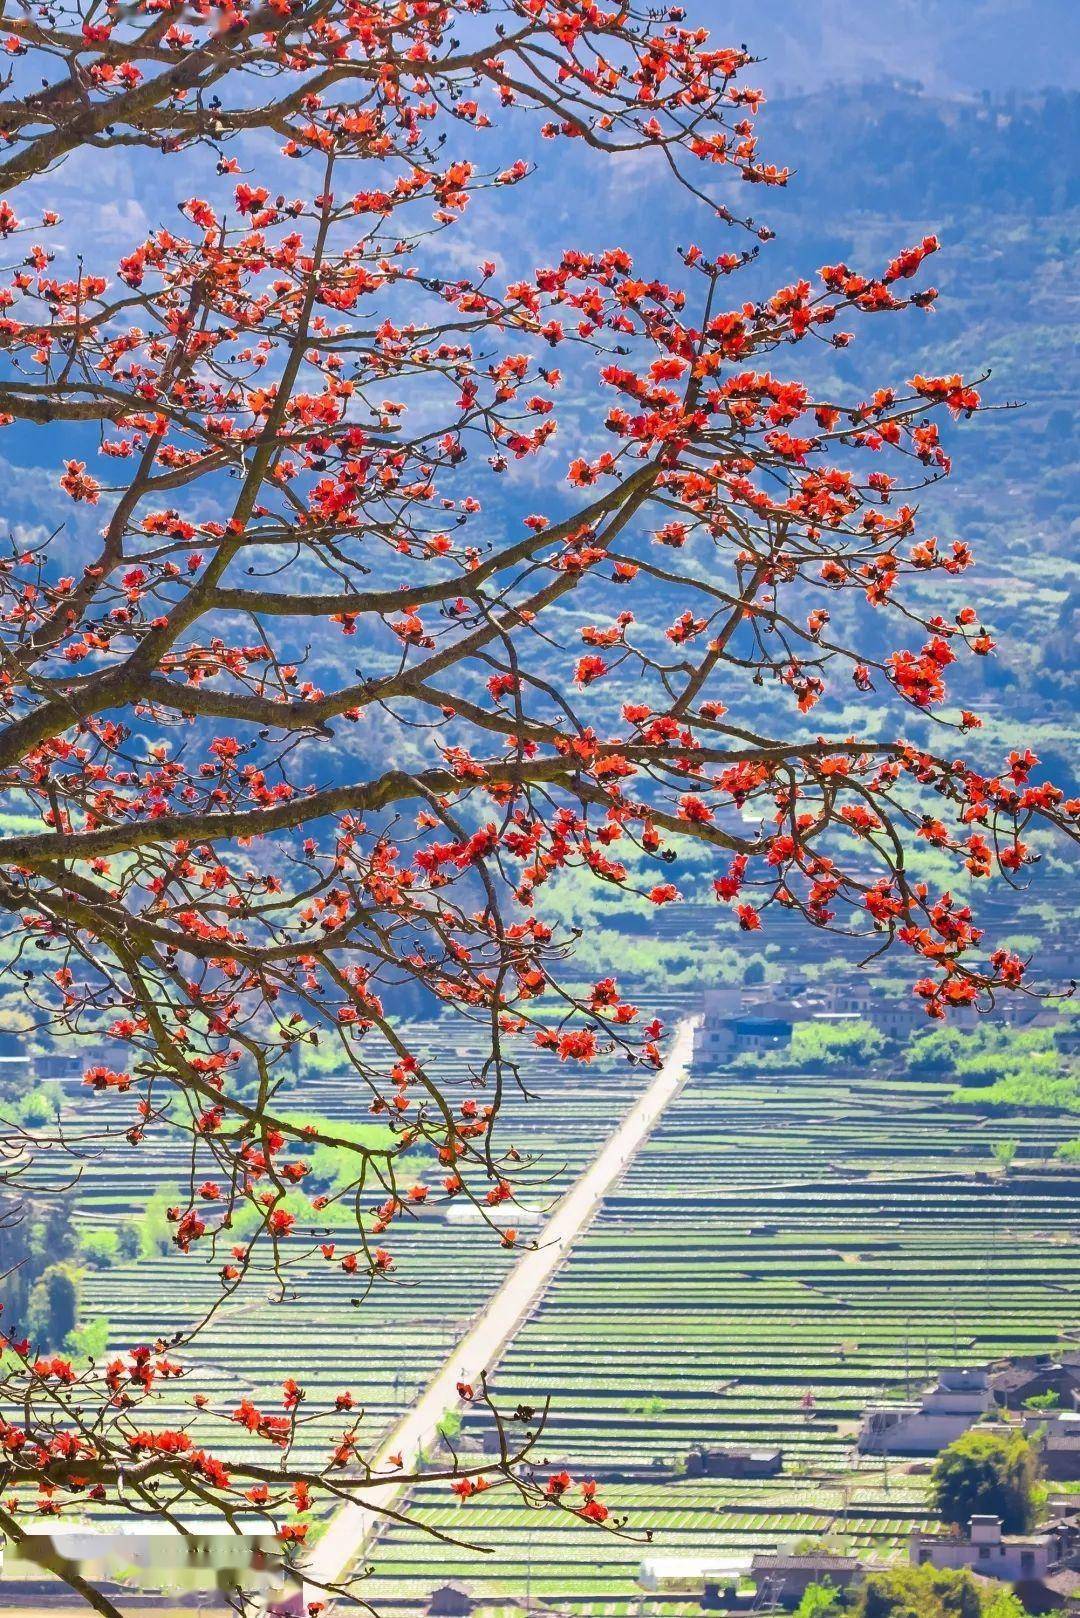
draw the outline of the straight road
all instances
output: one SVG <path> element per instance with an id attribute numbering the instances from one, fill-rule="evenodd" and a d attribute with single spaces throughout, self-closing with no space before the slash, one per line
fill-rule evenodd
<path id="1" fill-rule="evenodd" d="M 396 1471 L 389 1458 L 400 1455 L 403 1470 L 411 1471 L 421 1452 L 434 1442 L 438 1422 L 450 1408 L 458 1408 L 457 1381 L 479 1382 L 481 1371 L 490 1372 L 528 1317 L 577 1238 L 591 1222 L 608 1191 L 640 1149 L 685 1081 L 691 1057 L 694 1019 L 680 1020 L 666 1061 L 585 1172 L 560 1200 L 547 1224 L 539 1231 L 537 1247 L 524 1252 L 424 1392 L 383 1441 L 374 1459 L 374 1470 Z M 320 1600 L 318 1585 L 339 1583 L 362 1556 L 383 1520 L 381 1508 L 396 1508 L 404 1488 L 392 1481 L 372 1491 L 363 1503 L 351 1503 L 340 1510 L 313 1551 L 308 1573 L 312 1583 L 305 1591 L 306 1600 Z"/>

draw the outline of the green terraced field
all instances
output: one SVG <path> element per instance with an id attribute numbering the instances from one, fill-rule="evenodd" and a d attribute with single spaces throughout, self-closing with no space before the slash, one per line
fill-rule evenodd
<path id="1" fill-rule="evenodd" d="M 412 1504 L 423 1521 L 491 1547 L 489 1555 L 436 1543 L 416 1529 L 392 1528 L 380 1541 L 363 1595 L 382 1609 L 417 1609 L 433 1585 L 454 1574 L 493 1601 L 530 1594 L 611 1618 L 634 1611 L 642 1556 L 738 1555 L 814 1537 L 894 1555 L 913 1525 L 926 1520 L 925 1477 L 900 1462 L 856 1461 L 852 1437 L 864 1402 L 918 1386 L 941 1367 L 1051 1346 L 1080 1326 L 1080 1176 L 1047 1161 L 1070 1128 L 1047 1118 L 988 1120 L 949 1105 L 950 1082 L 696 1072 L 569 1259 L 500 1367 L 495 1385 L 503 1403 L 554 1401 L 540 1453 L 577 1474 L 676 1461 L 696 1444 L 775 1443 L 784 1449 L 783 1475 L 759 1480 L 668 1479 L 603 1485 L 606 1503 L 629 1517 L 630 1538 L 524 1510 L 507 1490 L 460 1507 L 443 1486 L 419 1490 Z M 217 1317 L 201 1341 L 199 1382 L 226 1411 L 241 1394 L 270 1399 L 287 1373 L 305 1383 L 313 1407 L 348 1386 L 364 1404 L 372 1445 L 442 1362 L 512 1261 L 483 1230 L 447 1224 L 432 1211 L 392 1236 L 399 1277 L 352 1308 L 353 1285 L 335 1269 L 297 1277 L 297 1296 L 273 1303 L 255 1281 Z M 526 1075 L 539 1104 L 508 1096 L 502 1138 L 543 1156 L 556 1191 L 584 1168 L 644 1080 L 634 1069 L 571 1071 L 537 1054 Z M 114 1345 L 185 1325 L 211 1302 L 217 1282 L 197 1254 L 144 1260 L 86 1276 L 83 1317 L 107 1314 Z M 88 1164 L 80 1191 L 86 1221 L 108 1223 L 185 1176 L 181 1147 L 153 1140 L 137 1152 L 119 1144 Z M 303 1107 L 339 1119 L 362 1113 L 347 1079 L 306 1079 Z M 451 1087 L 469 1082 L 469 1042 L 446 1049 L 437 1024 L 412 1030 Z M 246 1436 L 233 1424 L 208 1422 L 203 1440 L 236 1454 Z M 1021 1145 L 1007 1178 L 993 1164 L 991 1144 L 1005 1133 Z M 808 1389 L 816 1402 L 809 1419 L 801 1403 Z"/>
<path id="2" fill-rule="evenodd" d="M 576 1474 L 681 1457 L 695 1444 L 774 1443 L 784 1448 L 784 1475 L 767 1480 L 687 1480 L 606 1485 L 603 1498 L 654 1538 L 651 1547 L 527 1512 L 506 1492 L 461 1507 L 435 1488 L 418 1491 L 414 1504 L 424 1522 L 486 1541 L 490 1556 L 433 1546 L 417 1529 L 392 1528 L 381 1539 L 364 1594 L 378 1605 L 410 1607 L 446 1576 L 460 1576 L 493 1601 L 526 1591 L 588 1613 L 627 1612 L 643 1556 L 737 1555 L 813 1536 L 891 1556 L 915 1523 L 926 1521 L 925 1476 L 900 1461 L 858 1460 L 851 1440 L 866 1401 L 915 1389 L 942 1367 L 1050 1347 L 1080 1327 L 1080 1177 L 1044 1163 L 1069 1129 L 1043 1117 L 992 1122 L 948 1105 L 949 1084 L 696 1074 L 561 1271 L 543 1304 L 512 1347 L 495 1381 L 504 1405 L 551 1395 L 554 1408 L 543 1451 Z M 1019 1142 L 1021 1160 L 1006 1179 L 992 1169 L 991 1144 L 1004 1131 Z M 811 1418 L 801 1404 L 808 1389 L 816 1401 Z"/>
<path id="3" fill-rule="evenodd" d="M 447 1225 L 439 1209 L 425 1209 L 385 1237 L 397 1269 L 355 1308 L 351 1301 L 362 1289 L 334 1265 L 287 1272 L 296 1294 L 274 1302 L 272 1278 L 254 1273 L 198 1339 L 198 1375 L 170 1390 L 186 1401 L 201 1388 L 228 1410 L 243 1394 L 269 1403 L 280 1398 L 281 1378 L 293 1374 L 307 1389 L 309 1409 L 329 1403 L 347 1387 L 365 1408 L 367 1441 L 372 1446 L 435 1372 L 513 1260 L 484 1226 Z M 645 1083 L 644 1072 L 624 1065 L 570 1073 L 547 1054 L 535 1053 L 528 1066 L 533 1103 L 511 1090 L 505 1101 L 501 1139 L 537 1156 L 533 1205 L 542 1210 L 581 1172 Z M 106 1315 L 114 1348 L 178 1330 L 200 1317 L 218 1295 L 217 1266 L 196 1249 L 186 1256 L 174 1252 L 85 1274 L 81 1318 Z M 157 1189 L 188 1182 L 183 1137 L 149 1137 L 135 1152 L 118 1135 L 119 1142 L 88 1162 L 79 1188 L 81 1225 L 107 1225 L 141 1207 Z M 347 1078 L 315 1076 L 304 1080 L 303 1094 L 282 1091 L 276 1102 L 284 1110 L 363 1122 L 367 1101 Z M 457 1030 L 450 1050 L 434 1023 L 410 1029 L 412 1048 L 427 1054 L 450 1092 L 470 1093 L 469 1061 L 481 1051 Z M 203 1441 L 224 1453 L 244 1454 L 243 1429 L 207 1414 L 199 1419 Z M 80 1100 L 79 1118 L 85 1126 L 112 1110 L 121 1130 L 130 1120 L 113 1102 L 88 1106 Z M 155 1407 L 163 1423 L 176 1409 L 165 1397 Z M 265 1445 L 248 1446 L 248 1452 L 265 1458 Z"/>

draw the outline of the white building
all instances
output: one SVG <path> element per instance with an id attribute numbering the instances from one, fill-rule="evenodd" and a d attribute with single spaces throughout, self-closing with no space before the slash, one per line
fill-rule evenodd
<path id="1" fill-rule="evenodd" d="M 742 992 L 740 988 L 728 987 L 705 991 L 702 1017 L 695 1030 L 694 1039 L 694 1061 L 699 1064 L 727 1059 L 733 1047 L 731 1024 L 739 1015 L 742 1007 Z"/>
<path id="2" fill-rule="evenodd" d="M 914 1566 L 930 1565 L 938 1569 L 969 1569 L 981 1575 L 1014 1583 L 1041 1579 L 1049 1573 L 1058 1560 L 1058 1545 L 1052 1534 L 1008 1535 L 1003 1533 L 1001 1518 L 989 1515 L 975 1515 L 970 1520 L 968 1535 L 927 1534 L 916 1531 L 909 1540 L 910 1560 Z"/>
<path id="3" fill-rule="evenodd" d="M 708 1586 L 733 1587 L 750 1571 L 750 1557 L 651 1557 L 642 1561 L 639 1567 L 638 1582 L 642 1591 L 661 1596 L 687 1595 L 701 1598 Z"/>
<path id="4" fill-rule="evenodd" d="M 864 1412 L 858 1438 L 858 1449 L 864 1453 L 914 1455 L 935 1455 L 985 1416 L 994 1404 L 986 1370 L 971 1368 L 943 1370 L 936 1384 L 925 1391 L 918 1401 L 869 1405 Z"/>

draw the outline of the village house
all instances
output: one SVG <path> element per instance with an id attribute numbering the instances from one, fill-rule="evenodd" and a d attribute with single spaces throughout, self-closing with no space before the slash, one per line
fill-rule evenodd
<path id="1" fill-rule="evenodd" d="M 968 1569 L 981 1575 L 1015 1583 L 1019 1581 L 1038 1581 L 1046 1577 L 1060 1562 L 1060 1544 L 1054 1534 L 1044 1531 L 1023 1535 L 1003 1534 L 1001 1518 L 990 1515 L 973 1515 L 966 1535 L 916 1531 L 909 1540 L 910 1561 L 916 1566 L 930 1565 L 938 1569 Z"/>
<path id="2" fill-rule="evenodd" d="M 687 1477 L 764 1477 L 775 1476 L 782 1470 L 783 1452 L 779 1447 L 747 1448 L 713 1448 L 697 1447 L 687 1454 L 685 1468 Z"/>
<path id="3" fill-rule="evenodd" d="M 0 1094 L 7 1096 L 18 1095 L 20 1087 L 31 1083 L 35 1077 L 41 1076 L 37 1065 L 32 1057 L 27 1053 L 11 1054 L 0 1051 Z"/>
<path id="4" fill-rule="evenodd" d="M 1070 1482 L 1080 1480 L 1080 1410 L 1064 1411 L 1044 1411 L 1026 1416 L 1023 1424 L 1026 1432 L 1037 1434 L 1041 1472 L 1049 1481 Z"/>
<path id="5" fill-rule="evenodd" d="M 746 1052 L 785 1048 L 790 1044 L 793 1026 L 799 1015 L 798 1010 L 785 1001 L 766 999 L 744 1009 L 742 988 L 729 987 L 707 991 L 704 998 L 704 1012 L 695 1034 L 694 1058 L 697 1063 L 724 1062 Z"/>
<path id="6" fill-rule="evenodd" d="M 705 991 L 703 1014 L 695 1035 L 694 1060 L 700 1064 L 728 1062 L 740 1054 L 787 1048 L 795 1023 L 810 1022 L 833 1026 L 866 1020 L 888 1039 L 904 1043 L 916 1030 L 925 1026 L 925 1014 L 910 994 L 892 996 L 884 993 L 871 977 L 861 975 L 819 987 L 796 985 L 726 986 Z M 964 1008 L 957 1008 L 955 1016 L 961 1023 L 971 1019 Z"/>
<path id="7" fill-rule="evenodd" d="M 823 1008 L 814 1014 L 814 1022 L 841 1023 L 848 1021 L 868 1021 L 887 1039 L 904 1043 L 925 1021 L 925 1015 L 910 997 L 894 999 L 875 992 L 868 983 L 856 985 L 833 985 L 827 994 Z"/>
<path id="8" fill-rule="evenodd" d="M 1020 1410 L 1030 1398 L 1056 1395 L 1062 1408 L 1072 1406 L 1080 1390 L 1080 1355 L 1073 1353 L 1054 1358 L 1050 1354 L 1015 1357 L 1003 1368 L 991 1371 L 990 1381 L 995 1400 L 1003 1409 Z"/>
<path id="9" fill-rule="evenodd" d="M 845 1589 L 864 1575 L 866 1570 L 857 1558 L 823 1551 L 804 1554 L 755 1554 L 751 1561 L 750 1574 L 757 1591 L 755 1607 L 780 1606 L 786 1608 L 797 1607 L 810 1584 L 828 1583 L 836 1589 Z"/>
<path id="10" fill-rule="evenodd" d="M 987 1415 L 993 1403 L 987 1372 L 978 1368 L 944 1369 L 935 1384 L 923 1392 L 918 1401 L 871 1404 L 864 1411 L 857 1442 L 860 1452 L 877 1454 L 934 1455 Z"/>
<path id="11" fill-rule="evenodd" d="M 1080 1478 L 1080 1411 L 1064 1411 L 1057 1421 L 1046 1421 L 1046 1431 L 1040 1438 L 1040 1472 L 1055 1484 L 1075 1484 Z M 1043 1411 L 1043 1417 L 1049 1416 L 1052 1411 Z"/>
<path id="12" fill-rule="evenodd" d="M 857 1558 L 824 1551 L 801 1554 L 786 1554 L 774 1549 L 756 1553 L 751 1556 L 717 1558 L 651 1557 L 641 1563 L 638 1583 L 643 1592 L 661 1598 L 697 1599 L 704 1611 L 760 1610 L 775 1607 L 795 1609 L 810 1584 L 827 1582 L 837 1589 L 846 1589 L 869 1571 Z M 754 1583 L 754 1595 L 738 1588 L 744 1579 Z"/>
<path id="13" fill-rule="evenodd" d="M 895 995 L 886 994 L 872 975 L 861 973 L 853 976 L 840 978 L 813 993 L 813 1016 L 816 1021 L 840 1022 L 858 1019 L 868 1021 L 887 1039 L 905 1043 L 912 1033 L 926 1029 L 925 1014 L 915 997 L 905 992 Z M 973 1026 L 978 1014 L 965 1007 L 956 1007 L 954 1013 L 955 1024 L 963 1026 Z"/>
<path id="14" fill-rule="evenodd" d="M 451 1580 L 437 1587 L 430 1595 L 426 1610 L 428 1618 L 468 1618 L 476 1605 L 470 1588 L 462 1582 Z"/>
<path id="15" fill-rule="evenodd" d="M 1021 1416 L 1021 1427 L 1026 1436 L 1032 1437 L 1037 1435 L 1041 1438 L 1051 1432 L 1057 1432 L 1063 1435 L 1080 1436 L 1080 1408 L 1070 1406 L 1066 1408 L 1042 1408 L 1024 1411 Z"/>
<path id="16" fill-rule="evenodd" d="M 1052 1613 L 1071 1618 L 1080 1613 L 1080 1572 L 1066 1567 L 1047 1574 L 1044 1578 L 1031 1581 L 1020 1581 L 1014 1589 L 1027 1613 L 1034 1615 Z"/>
<path id="17" fill-rule="evenodd" d="M 1052 1612 L 1060 1614 L 1080 1614 L 1080 1498 L 1073 1496 L 1052 1496 L 1048 1501 L 1049 1518 L 1041 1526 L 1041 1531 L 1048 1534 L 1057 1542 L 1057 1558 L 1049 1572 L 1041 1577 L 1018 1580 L 1014 1588 L 1026 1611 L 1034 1615 Z"/>
<path id="18" fill-rule="evenodd" d="M 703 1012 L 694 1034 L 694 1059 L 697 1063 L 726 1060 L 730 1054 L 732 1042 L 730 1023 L 741 1012 L 742 994 L 740 989 L 730 987 L 710 990 L 704 994 Z"/>
<path id="19" fill-rule="evenodd" d="M 733 1027 L 733 1055 L 763 1051 L 785 1049 L 790 1045 L 794 1023 L 792 1015 L 786 1007 L 765 1007 L 759 1012 L 745 1013 L 735 1020 Z"/>
<path id="20" fill-rule="evenodd" d="M 80 1077 L 85 1065 L 77 1052 L 49 1051 L 37 1055 L 33 1063 L 34 1072 L 38 1080 L 74 1080 Z"/>

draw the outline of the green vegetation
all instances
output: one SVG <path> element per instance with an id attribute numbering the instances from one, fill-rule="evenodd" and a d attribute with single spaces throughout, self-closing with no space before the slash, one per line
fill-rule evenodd
<path id="1" fill-rule="evenodd" d="M 1025 1172 L 1013 1171 L 1007 1199 L 998 1176 L 987 1174 L 988 1134 L 979 1112 L 953 1104 L 951 1075 L 912 1075 L 881 1059 L 866 1070 L 698 1069 L 571 1255 L 491 1379 L 501 1409 L 552 1402 L 541 1452 L 573 1475 L 598 1476 L 604 1501 L 634 1532 L 653 1531 L 653 1550 L 644 1554 L 639 1541 L 592 1537 L 579 1524 L 546 1523 L 498 1490 L 463 1509 L 435 1482 L 418 1487 L 411 1503 L 422 1521 L 448 1534 L 466 1529 L 494 1548 L 488 1559 L 429 1544 L 419 1529 L 394 1524 L 375 1549 L 371 1599 L 401 1599 L 415 1610 L 441 1578 L 464 1578 L 486 1602 L 522 1594 L 529 1571 L 534 1598 L 582 1617 L 633 1614 L 641 1556 L 736 1558 L 771 1545 L 807 1542 L 882 1560 L 904 1556 L 911 1531 L 935 1526 L 928 1474 L 897 1458 L 851 1460 L 851 1438 L 867 1403 L 916 1390 L 947 1365 L 979 1365 L 1015 1353 L 1055 1352 L 1074 1317 L 1075 1249 L 1054 1238 L 1076 1216 L 1073 1183 L 1046 1164 L 1055 1144 L 1070 1135 L 1069 1121 L 1019 1112 L 1008 1121 Z M 679 1464 L 693 1448 L 780 1447 L 783 1471 L 773 1478 L 729 1479 L 689 1475 Z M 561 1079 L 538 1060 L 531 1080 L 558 1111 Z M 463 1436 L 479 1436 L 480 1412 L 467 1410 Z M 515 1144 L 529 1140 L 527 1112 L 513 1122 Z M 664 1404 L 645 1418 L 645 1400 Z M 595 1069 L 589 1087 L 608 1080 Z"/>
<path id="2" fill-rule="evenodd" d="M 983 1618 L 1027 1618 L 1027 1611 L 1019 1597 L 1008 1587 L 1001 1586 L 982 1593 L 982 1608 Z"/>
<path id="3" fill-rule="evenodd" d="M 308 1183 L 312 1189 L 327 1194 L 342 1189 L 356 1179 L 361 1160 L 346 1147 L 332 1147 L 317 1145 L 307 1157 L 310 1167 Z M 304 1114 L 304 1122 L 325 1133 L 374 1150 L 390 1147 L 393 1143 L 392 1133 L 382 1124 L 360 1124 L 312 1115 Z"/>
<path id="4" fill-rule="evenodd" d="M 43 1341 L 58 1346 L 62 1333 L 54 1341 L 50 1321 L 50 1295 L 55 1290 L 58 1296 L 63 1289 L 54 1276 L 46 1280 L 50 1269 L 68 1267 L 74 1277 L 79 1273 L 74 1262 L 76 1245 L 71 1220 L 70 1199 L 59 1196 L 28 1200 L 23 1209 L 23 1217 L 9 1221 L 0 1221 L 0 1299 L 3 1303 L 6 1320 L 26 1325 L 32 1297 L 36 1335 Z"/>
<path id="5" fill-rule="evenodd" d="M 984 1618 L 983 1598 L 973 1577 L 966 1571 L 940 1570 L 925 1566 L 920 1568 L 902 1567 L 871 1575 L 861 1586 L 854 1608 L 855 1618 Z"/>
<path id="6" fill-rule="evenodd" d="M 116 1230 L 91 1228 L 81 1232 L 79 1238 L 79 1254 L 81 1259 L 93 1269 L 108 1269 L 118 1260 L 120 1247 L 119 1235 Z"/>
<path id="7" fill-rule="evenodd" d="M 436 1430 L 441 1438 L 452 1443 L 460 1436 L 462 1425 L 462 1417 L 459 1411 L 455 1409 L 448 1409 L 439 1420 Z"/>
<path id="8" fill-rule="evenodd" d="M 771 1070 L 794 1070 L 807 1073 L 826 1073 L 836 1071 L 852 1074 L 863 1072 L 885 1051 L 885 1040 L 869 1021 L 858 1019 L 850 1022 L 834 1023 L 796 1023 L 793 1029 L 790 1047 L 787 1051 L 753 1055 L 740 1059 L 744 1064 Z"/>
<path id="9" fill-rule="evenodd" d="M 931 1475 L 931 1495 L 936 1509 L 944 1520 L 965 1527 L 973 1514 L 990 1514 L 1000 1516 L 1005 1531 L 1015 1533 L 1029 1530 L 1034 1522 L 1035 1453 L 1028 1441 L 1019 1433 L 1002 1433 L 972 1429 L 950 1444 L 935 1461 Z"/>
<path id="10" fill-rule="evenodd" d="M 993 1143 L 991 1150 L 994 1157 L 1002 1169 L 1007 1173 L 1015 1159 L 1018 1149 L 1018 1144 L 1013 1138 Z"/>
<path id="11" fill-rule="evenodd" d="M 78 1272 L 67 1263 L 54 1263 L 44 1270 L 30 1291 L 26 1320 L 27 1330 L 31 1340 L 38 1349 L 55 1350 L 63 1347 L 67 1338 L 77 1327 L 79 1295 L 78 1288 Z"/>
<path id="12" fill-rule="evenodd" d="M 650 993 L 671 993 L 741 983 L 761 983 L 778 976 L 767 947 L 753 953 L 738 934 L 728 912 L 717 904 L 710 885 L 716 867 L 715 852 L 706 846 L 672 836 L 668 850 L 674 855 L 672 878 L 692 908 L 674 907 L 665 915 L 641 895 L 655 882 L 655 872 L 634 849 L 620 851 L 620 858 L 634 874 L 635 893 L 596 882 L 588 872 L 572 868 L 559 871 L 545 887 L 545 916 L 578 935 L 572 964 L 583 980 L 607 975 L 615 961 L 624 983 L 647 985 Z"/>
<path id="13" fill-rule="evenodd" d="M 61 1087 L 54 1083 L 46 1083 L 37 1086 L 20 1097 L 10 1109 L 15 1120 L 29 1129 L 42 1129 L 55 1121 L 63 1099 Z"/>
<path id="14" fill-rule="evenodd" d="M 152 1258 L 169 1252 L 172 1246 L 172 1226 L 167 1217 L 167 1210 L 179 1201 L 179 1190 L 174 1187 L 165 1187 L 156 1191 L 146 1199 L 138 1221 L 139 1251 L 144 1258 Z"/>
<path id="15" fill-rule="evenodd" d="M 1026 1611 L 1018 1597 L 1007 1587 L 981 1584 L 966 1570 L 938 1570 L 928 1565 L 921 1567 L 900 1567 L 873 1573 L 852 1592 L 840 1592 L 827 1583 L 809 1585 L 795 1613 L 795 1618 L 871 1618 L 1026 1618 Z"/>
<path id="16" fill-rule="evenodd" d="M 659 1397 L 654 1395 L 648 1397 L 627 1401 L 626 1408 L 628 1412 L 649 1418 L 662 1415 L 667 1407 L 665 1401 Z"/>
<path id="17" fill-rule="evenodd" d="M 862 1586 L 855 1610 L 858 1618 L 980 1618 L 982 1602 L 973 1577 L 966 1571 L 937 1570 L 930 1567 L 918 1568 L 899 1568 L 870 1576 Z"/>
<path id="18" fill-rule="evenodd" d="M 1057 1026 L 1011 1028 L 991 1021 L 972 1028 L 948 1027 L 912 1039 L 905 1054 L 905 1065 L 912 1076 L 947 1074 L 958 1084 L 953 1099 L 962 1104 L 1002 1113 L 1032 1109 L 1052 1113 L 1080 1113 L 1080 1069 L 1072 1050 L 1075 1010 L 1068 1006 L 1062 1010 L 1062 1020 Z"/>
<path id="19" fill-rule="evenodd" d="M 141 1237 L 139 1221 L 133 1218 L 121 1221 L 116 1227 L 118 1258 L 125 1261 L 129 1261 L 138 1257 L 141 1250 Z"/>
<path id="20" fill-rule="evenodd" d="M 843 1600 L 842 1593 L 828 1581 L 808 1585 L 795 1611 L 795 1618 L 830 1618 L 841 1611 Z"/>
<path id="21" fill-rule="evenodd" d="M 108 1319 L 103 1315 L 97 1315 L 89 1321 L 70 1332 L 65 1339 L 63 1346 L 72 1353 L 80 1357 L 99 1359 L 105 1354 L 108 1347 L 110 1328 Z"/>
<path id="22" fill-rule="evenodd" d="M 655 1533 L 658 1554 L 735 1554 L 803 1534 L 860 1552 L 895 1555 L 912 1527 L 929 1523 L 926 1480 L 895 1464 L 850 1471 L 850 1434 L 864 1404 L 925 1369 L 1053 1348 L 1075 1319 L 1075 1250 L 1054 1238 L 1076 1214 L 1066 1175 L 1032 1170 L 990 1183 L 987 1144 L 999 1130 L 998 1162 L 1080 1164 L 1078 1089 L 1067 1039 L 1051 1029 L 1008 1030 L 989 1022 L 920 1034 L 901 1063 L 884 1066 L 879 1038 L 845 1028 L 798 1029 L 791 1052 L 724 1074 L 699 1074 L 610 1200 L 497 1373 L 503 1401 L 553 1394 L 550 1453 L 584 1467 L 677 1457 L 696 1443 L 777 1442 L 786 1457 L 778 1479 L 604 1486 L 606 1500 Z M 1079 599 L 1067 576 L 1069 440 L 1061 297 L 1076 239 L 1055 154 L 1069 150 L 1075 105 L 1059 94 L 1001 102 L 876 86 L 863 93 L 777 96 L 767 131 L 774 151 L 802 151 L 800 184 L 769 204 L 784 239 L 773 245 L 769 284 L 841 255 L 869 267 L 897 237 L 897 218 L 946 227 L 952 250 L 931 368 L 993 364 L 995 398 L 1024 398 L 1024 418 L 993 414 L 961 434 L 964 475 L 943 511 L 943 537 L 972 538 L 999 576 L 986 601 L 1001 653 L 962 671 L 957 700 L 999 703 L 969 746 L 998 761 L 1012 746 L 1032 745 L 1064 786 L 1070 773 L 1063 713 L 1071 694 Z M 301 1377 L 314 1403 L 355 1385 L 375 1432 L 408 1404 L 511 1261 L 484 1234 L 424 1217 L 392 1232 L 403 1285 L 378 1286 L 357 1315 L 341 1275 L 320 1267 L 280 1305 L 260 1302 L 262 1277 L 207 1330 L 208 1393 L 244 1386 L 277 1395 L 283 1367 Z M 807 964 L 824 979 L 852 955 L 828 935 L 781 944 L 786 917 L 769 910 L 752 954 L 708 889 L 717 853 L 679 849 L 670 874 L 691 903 L 659 912 L 569 870 L 544 888 L 544 913 L 581 932 L 578 968 L 595 979 L 616 967 L 645 1007 L 695 1004 L 704 985 L 773 980 Z M 373 1594 L 420 1607 L 434 1583 L 457 1574 L 488 1592 L 533 1593 L 586 1615 L 631 1613 L 642 1545 L 526 1514 L 501 1490 L 467 1513 L 433 1484 L 415 1497 L 424 1521 L 497 1547 L 488 1559 L 396 1526 L 377 1549 Z M 176 1254 L 164 1209 L 181 1200 L 182 1150 L 136 1153 L 122 1146 L 89 1168 L 79 1197 L 84 1220 L 82 1300 L 91 1316 L 73 1340 L 101 1342 L 107 1310 L 120 1343 L 188 1323 L 216 1297 L 214 1266 Z M 544 1098 L 532 1116 L 509 1101 L 504 1138 L 545 1153 L 558 1189 L 588 1158 L 630 1096 L 626 1075 L 591 1070 L 586 1085 L 540 1058 L 525 1076 Z M 896 1569 L 857 1598 L 860 1618 L 1019 1618 L 1021 1606 L 1004 1588 L 981 1596 L 969 1576 Z M 1031 895 L 1003 917 L 1005 936 L 1023 953 L 1061 934 L 1065 867 L 1046 851 Z M 301 1045 L 297 1070 L 341 1133 L 356 1127 L 357 1087 L 331 1046 Z M 59 1215 L 36 1209 L 6 1295 L 72 1252 Z M 896 339 L 887 321 L 842 355 L 824 352 L 842 378 Z M 886 707 L 850 704 L 838 734 L 886 735 Z M 1020 679 L 1049 706 L 1022 734 L 1004 693 Z M 416 1035 L 444 1072 L 468 1053 L 431 1028 Z M 45 1085 L 18 1100 L 24 1122 L 51 1119 L 58 1087 Z M 311 1155 L 317 1184 L 336 1188 L 346 1168 L 320 1149 Z M 798 1618 L 823 1618 L 839 1604 L 835 1591 L 815 1586 Z M 941 887 L 953 874 L 941 854 L 925 849 L 917 871 Z M 11 973 L 0 1012 L 17 1032 L 20 983 Z M 414 769 L 420 757 L 407 733 L 395 736 L 397 763 Z M 761 730 L 770 734 L 776 692 L 760 689 Z M 835 200 L 845 239 L 826 238 L 822 220 Z M 7 814 L 3 830 L 37 830 L 38 818 Z M 960 880 L 982 919 L 986 888 Z M 817 1397 L 813 1420 L 800 1407 L 804 1389 Z M 872 137 L 875 162 L 852 164 Z M 988 1110 L 1009 1120 L 979 1132 Z M 223 1450 L 237 1431 L 221 1421 Z"/>

